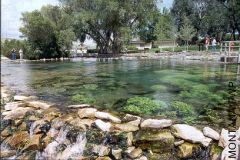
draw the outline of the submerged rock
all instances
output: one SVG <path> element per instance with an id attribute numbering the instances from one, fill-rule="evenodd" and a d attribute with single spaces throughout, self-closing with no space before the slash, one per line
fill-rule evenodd
<path id="1" fill-rule="evenodd" d="M 218 132 L 209 127 L 204 127 L 203 130 L 203 134 L 207 137 L 211 138 L 215 140 L 219 140 L 220 136 Z"/>
<path id="2" fill-rule="evenodd" d="M 173 120 L 161 119 L 163 120 L 151 119 L 146 119 L 148 120 L 144 120 L 141 124 L 141 128 L 150 128 L 159 129 L 171 126 L 173 122 L 171 121 Z"/>
<path id="3" fill-rule="evenodd" d="M 176 124 L 172 126 L 173 132 L 173 134 L 177 137 L 193 143 L 202 143 L 204 147 L 205 145 L 206 147 L 210 144 L 211 140 L 210 138 L 205 137 L 201 131 L 196 128 L 195 127 L 184 124 Z"/>
<path id="4" fill-rule="evenodd" d="M 101 120 L 99 120 L 99 119 L 95 121 L 96 126 L 103 131 L 105 131 L 109 132 L 112 125 L 110 124 L 112 123 L 106 122 L 105 122 Z"/>
<path id="5" fill-rule="evenodd" d="M 114 116 L 109 113 L 105 112 L 96 112 L 95 115 L 96 118 L 102 119 L 109 120 L 115 123 L 121 123 L 121 120 L 118 118 Z"/>
<path id="6" fill-rule="evenodd" d="M 84 109 L 79 109 L 78 112 L 78 116 L 81 118 L 94 118 L 95 116 L 96 111 L 97 113 L 97 109 L 93 108 L 82 108 Z"/>

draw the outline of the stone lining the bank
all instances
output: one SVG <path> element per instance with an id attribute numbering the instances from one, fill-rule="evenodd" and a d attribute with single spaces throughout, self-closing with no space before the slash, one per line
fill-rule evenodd
<path id="1" fill-rule="evenodd" d="M 93 106 L 87 104 L 83 104 L 67 106 L 68 110 L 67 113 L 62 112 L 53 104 L 37 100 L 37 97 L 31 97 L 19 95 L 11 96 L 6 89 L 1 89 L 2 95 L 1 118 L 1 158 L 36 159 L 42 158 L 47 159 L 96 159 L 100 160 L 121 159 L 135 159 L 139 160 L 152 159 L 178 159 L 189 158 L 202 159 L 202 158 L 215 160 L 220 159 L 229 159 L 228 146 L 229 143 L 228 130 L 222 129 L 220 134 L 210 127 L 204 127 L 202 131 L 193 126 L 185 124 L 175 124 L 171 119 L 144 119 L 138 116 L 129 114 L 118 116 L 108 112 L 99 110 Z M 236 133 L 236 139 L 240 139 L 240 128 Z"/>

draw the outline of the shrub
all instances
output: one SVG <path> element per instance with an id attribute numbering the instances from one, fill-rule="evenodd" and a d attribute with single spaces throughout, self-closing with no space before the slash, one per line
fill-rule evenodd
<path id="1" fill-rule="evenodd" d="M 134 97 L 129 99 L 128 98 L 126 106 L 124 107 L 124 111 L 127 112 L 129 112 L 135 114 L 150 114 L 159 110 L 163 107 L 163 103 L 160 103 L 145 97 Z"/>
<path id="2" fill-rule="evenodd" d="M 180 101 L 175 101 L 171 103 L 171 105 L 172 109 L 176 111 L 178 116 L 190 116 L 194 114 L 193 107 L 190 105 Z"/>

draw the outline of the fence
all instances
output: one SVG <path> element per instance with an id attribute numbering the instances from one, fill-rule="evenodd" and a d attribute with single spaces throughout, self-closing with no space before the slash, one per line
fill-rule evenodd
<path id="1" fill-rule="evenodd" d="M 222 41 L 220 47 L 221 47 L 220 50 L 221 55 L 223 52 L 224 56 L 224 61 L 225 63 L 228 62 L 228 59 L 232 59 L 237 58 L 237 63 L 240 63 L 240 41 Z"/>

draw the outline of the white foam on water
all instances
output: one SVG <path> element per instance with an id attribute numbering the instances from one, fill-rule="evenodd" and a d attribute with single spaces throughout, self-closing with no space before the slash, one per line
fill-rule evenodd
<path id="1" fill-rule="evenodd" d="M 63 127 L 62 127 L 59 132 L 57 137 L 53 142 L 49 143 L 42 153 L 40 152 L 38 152 L 35 159 L 56 159 L 57 153 L 58 155 L 57 147 L 61 144 L 66 140 L 67 132 L 68 134 L 69 129 L 63 129 Z"/>
<path id="2" fill-rule="evenodd" d="M 57 159 L 78 159 L 82 158 L 83 152 L 85 148 L 87 141 L 85 134 L 81 133 L 77 136 L 77 138 L 76 143 L 70 145 L 69 144 L 65 150 L 57 155 Z"/>

